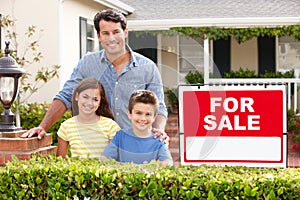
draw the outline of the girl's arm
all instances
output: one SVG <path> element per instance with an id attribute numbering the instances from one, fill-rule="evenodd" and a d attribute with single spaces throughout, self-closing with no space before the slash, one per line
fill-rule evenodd
<path id="1" fill-rule="evenodd" d="M 57 157 L 59 156 L 63 156 L 61 157 L 66 158 L 67 153 L 68 155 L 68 150 L 69 142 L 64 140 L 60 137 L 58 137 L 58 146 L 56 155 Z"/>

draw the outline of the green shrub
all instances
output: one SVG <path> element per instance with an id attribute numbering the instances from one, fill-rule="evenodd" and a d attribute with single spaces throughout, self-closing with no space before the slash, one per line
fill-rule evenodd
<path id="1" fill-rule="evenodd" d="M 48 109 L 50 105 L 48 104 L 41 104 L 33 103 L 31 104 L 25 104 L 20 106 L 20 115 L 21 125 L 23 129 L 30 129 L 39 125 L 48 110 Z M 47 130 L 47 132 L 52 134 L 53 144 L 57 144 L 57 132 L 62 122 L 71 117 L 71 112 L 69 111 L 64 114 L 64 116 L 59 119 L 56 123 Z"/>
<path id="2" fill-rule="evenodd" d="M 26 160 L 16 161 L 9 163 L 4 167 L 0 168 L 0 199 L 210 199 L 208 200 L 218 199 L 300 199 L 300 169 L 292 168 L 268 168 L 216 166 L 201 165 L 199 166 L 185 166 L 160 168 L 157 162 L 140 165 L 128 163 L 124 164 L 118 163 L 111 160 L 101 161 L 95 159 L 63 158 L 52 156 L 39 156 L 27 161 Z"/>
<path id="3" fill-rule="evenodd" d="M 231 71 L 224 74 L 224 78 L 294 78 L 294 70 L 290 70 L 283 73 L 278 71 L 279 72 L 266 72 L 262 74 L 257 75 L 255 71 L 254 70 L 244 69 L 240 68 L 239 70 L 235 71 Z"/>
<path id="4" fill-rule="evenodd" d="M 198 71 L 194 72 L 190 71 L 185 77 L 185 79 L 186 83 L 191 84 L 205 83 L 204 82 L 204 78 L 202 74 L 203 73 L 201 73 Z"/>

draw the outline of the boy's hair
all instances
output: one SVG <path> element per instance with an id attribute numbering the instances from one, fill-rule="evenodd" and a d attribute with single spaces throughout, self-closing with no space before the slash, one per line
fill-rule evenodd
<path id="1" fill-rule="evenodd" d="M 100 94 L 101 99 L 100 100 L 100 104 L 96 112 L 97 115 L 100 116 L 108 117 L 109 118 L 114 119 L 113 114 L 111 113 L 109 104 L 107 98 L 105 90 L 103 86 L 97 79 L 93 78 L 85 78 L 78 84 L 73 93 L 71 108 L 72 116 L 75 116 L 79 114 L 78 107 L 78 101 L 76 101 L 76 94 L 78 94 L 78 95 L 83 91 L 89 89 L 98 89 Z"/>
<path id="2" fill-rule="evenodd" d="M 141 103 L 154 105 L 154 109 L 155 113 L 153 114 L 157 114 L 159 108 L 159 104 L 157 96 L 152 91 L 148 90 L 137 90 L 133 92 L 129 100 L 128 109 L 129 113 L 132 113 L 132 110 L 133 108 L 136 103 Z"/>
<path id="3" fill-rule="evenodd" d="M 125 17 L 120 11 L 112 9 L 106 9 L 108 10 L 103 10 L 98 12 L 94 17 L 94 25 L 96 30 L 99 35 L 100 31 L 100 27 L 99 26 L 100 20 L 111 21 L 117 23 L 119 23 L 120 21 L 122 29 L 125 30 L 127 26 L 127 21 Z"/>

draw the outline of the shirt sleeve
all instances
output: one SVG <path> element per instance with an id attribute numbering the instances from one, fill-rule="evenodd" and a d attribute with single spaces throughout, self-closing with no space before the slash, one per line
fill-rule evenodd
<path id="1" fill-rule="evenodd" d="M 119 148 L 118 144 L 120 131 L 118 131 L 115 136 L 114 136 L 112 140 L 107 146 L 103 152 L 103 154 L 102 155 L 108 158 L 111 158 L 117 161 L 121 160 L 119 158 Z"/>
<path id="2" fill-rule="evenodd" d="M 116 132 L 120 130 L 120 128 L 118 124 L 113 120 L 112 121 L 112 125 L 111 123 L 110 131 L 108 135 L 108 139 L 110 140 L 114 139 L 113 138 L 116 134 Z"/>
<path id="3" fill-rule="evenodd" d="M 158 160 L 162 161 L 167 159 L 171 159 L 172 161 L 172 157 L 167 145 L 163 143 L 162 147 L 159 149 L 158 158 Z"/>
<path id="4" fill-rule="evenodd" d="M 58 129 L 57 135 L 62 139 L 66 141 L 68 141 L 67 133 L 66 132 L 67 128 L 65 127 L 65 123 L 62 123 L 60 126 L 59 131 Z"/>

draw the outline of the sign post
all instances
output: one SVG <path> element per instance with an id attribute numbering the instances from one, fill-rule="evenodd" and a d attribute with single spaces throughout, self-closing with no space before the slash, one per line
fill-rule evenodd
<path id="1" fill-rule="evenodd" d="M 286 85 L 272 85 L 268 84 L 260 85 L 254 85 L 185 85 L 179 86 L 179 120 L 180 142 L 180 156 L 181 164 L 186 165 L 214 164 L 221 165 L 239 165 L 255 167 L 287 167 L 287 156 L 286 91 Z"/>

